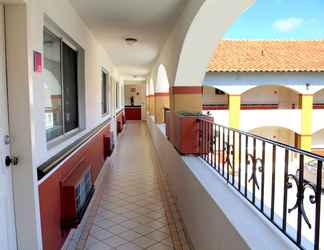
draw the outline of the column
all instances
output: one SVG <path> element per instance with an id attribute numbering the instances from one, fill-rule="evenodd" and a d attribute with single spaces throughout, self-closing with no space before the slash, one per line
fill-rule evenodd
<path id="1" fill-rule="evenodd" d="M 240 127 L 240 114 L 241 100 L 241 96 L 239 95 L 229 95 L 229 127 L 237 129 L 241 128 Z"/>
<path id="2" fill-rule="evenodd" d="M 150 112 L 150 99 L 149 95 L 146 95 L 146 114 Z"/>
<path id="3" fill-rule="evenodd" d="M 155 93 L 155 122 L 159 124 L 164 122 L 164 108 L 169 108 L 170 106 L 169 93 Z"/>
<path id="4" fill-rule="evenodd" d="M 154 94 L 150 94 L 149 98 L 150 102 L 150 107 L 149 111 L 150 115 L 153 115 L 154 117 L 155 113 L 155 107 L 154 109 L 155 105 L 155 96 Z"/>
<path id="5" fill-rule="evenodd" d="M 309 151 L 311 151 L 312 147 L 312 123 L 313 103 L 313 95 L 301 95 L 301 101 L 300 99 L 301 109 L 301 125 L 300 144 L 300 148 Z"/>

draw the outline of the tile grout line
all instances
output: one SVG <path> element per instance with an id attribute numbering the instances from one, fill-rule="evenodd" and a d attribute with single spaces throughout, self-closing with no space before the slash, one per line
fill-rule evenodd
<path id="1" fill-rule="evenodd" d="M 100 205 L 103 200 L 103 196 L 108 185 L 110 185 L 111 180 L 107 180 L 114 176 L 115 180 L 119 178 L 124 178 L 123 174 L 109 171 L 115 168 L 113 167 L 114 158 L 118 156 L 116 148 L 115 154 L 108 161 L 105 165 L 103 176 L 98 186 L 94 201 L 90 206 L 89 214 L 86 219 L 85 225 L 82 228 L 81 236 L 75 249 L 81 250 L 85 249 L 88 240 L 91 234 L 91 231 L 94 225 L 102 230 L 108 230 L 95 223 L 95 219 L 98 214 L 99 207 L 113 213 L 115 212 Z M 156 182 L 158 190 L 160 194 L 160 199 L 162 202 L 160 212 L 163 208 L 163 214 L 165 215 L 167 224 L 159 228 L 154 228 L 154 232 L 164 232 L 160 230 L 167 226 L 169 230 L 173 247 L 173 249 L 190 249 L 182 247 L 182 245 L 186 245 L 178 234 L 176 219 L 173 215 L 172 208 L 168 197 L 169 191 L 163 178 L 160 165 L 157 161 L 156 151 L 150 153 L 153 160 L 152 169 L 153 170 L 152 175 L 153 180 L 152 183 Z M 144 248 L 138 244 L 138 246 L 144 250 L 159 244 L 164 244 L 165 239 L 156 239 L 147 237 L 155 241 L 155 243 Z M 126 241 L 125 245 L 130 244 L 136 244 L 133 240 L 129 240 L 120 236 L 120 233 L 110 232 L 113 238 L 117 236 Z M 153 146 L 150 134 L 149 135 L 146 125 L 144 128 L 145 137 L 149 140 L 146 142 Z M 151 233 L 142 234 L 135 231 L 131 228 L 125 227 L 126 231 L 134 232 L 140 235 L 139 238 L 146 237 Z M 128 176 L 124 176 L 129 180 L 131 180 L 137 175 L 132 173 Z M 129 196 L 135 198 L 141 195 L 136 193 Z M 137 223 L 143 226 L 150 225 L 149 223 L 143 223 L 139 222 Z M 117 222 L 114 224 L 123 227 L 122 222 Z M 104 240 L 97 239 L 94 235 L 94 238 L 100 242 L 105 244 Z M 120 216 L 132 221 L 132 218 L 124 217 L 121 212 Z M 157 222 L 159 218 L 153 219 L 155 218 L 147 216 Z M 119 246 L 114 247 L 110 246 L 114 249 L 118 248 Z M 121 202 L 126 199 L 120 198 Z M 151 152 L 153 148 L 149 147 Z M 144 215 L 138 214 L 139 217 Z M 124 136 L 123 132 L 120 136 Z M 107 237 L 108 240 L 111 237 Z M 109 197 L 116 196 L 113 195 Z"/>

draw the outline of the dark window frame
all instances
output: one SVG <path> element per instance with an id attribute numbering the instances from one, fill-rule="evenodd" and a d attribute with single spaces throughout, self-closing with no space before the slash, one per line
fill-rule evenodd
<path id="1" fill-rule="evenodd" d="M 103 68 L 102 67 L 101 74 L 101 111 L 103 116 L 108 115 L 110 112 L 109 107 L 110 109 L 109 100 L 109 72 Z"/>
<path id="2" fill-rule="evenodd" d="M 61 135 L 48 139 L 46 137 L 47 143 L 52 143 L 60 140 L 65 137 L 75 133 L 80 130 L 80 116 L 79 112 L 80 108 L 79 93 L 80 84 L 79 73 L 79 53 L 78 49 L 74 48 L 61 36 L 53 32 L 47 26 L 43 26 L 43 32 L 45 35 L 45 32 L 57 38 L 60 42 L 60 52 L 61 58 L 60 65 L 61 69 L 60 72 L 61 80 L 60 78 L 61 84 L 62 106 L 62 115 L 63 119 L 62 120 L 63 132 Z M 76 54 L 74 60 L 75 64 L 74 71 L 72 74 L 75 80 L 74 99 L 74 103 L 76 103 L 76 106 L 74 106 L 75 112 L 75 126 L 66 130 L 66 123 L 67 125 L 66 117 L 66 113 L 67 113 L 65 108 L 66 104 L 66 91 L 69 91 L 65 88 L 64 81 L 64 59 L 63 46 Z"/>
<path id="3" fill-rule="evenodd" d="M 116 110 L 118 110 L 120 107 L 120 95 L 119 97 L 120 93 L 120 85 L 119 81 L 116 81 L 116 94 L 115 92 L 116 96 L 116 104 L 115 102 L 116 106 Z"/>

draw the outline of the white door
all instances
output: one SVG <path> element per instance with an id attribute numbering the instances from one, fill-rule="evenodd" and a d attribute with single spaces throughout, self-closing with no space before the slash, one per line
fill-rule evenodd
<path id="1" fill-rule="evenodd" d="M 12 173 L 11 166 L 7 167 L 5 163 L 6 157 L 10 157 L 10 147 L 8 137 L 9 133 L 8 124 L 8 117 L 7 94 L 6 78 L 5 55 L 5 47 L 4 16 L 4 6 L 0 4 L 0 249 L 8 250 L 12 250 L 17 249 L 16 239 L 15 224 L 13 200 L 12 177 Z"/>

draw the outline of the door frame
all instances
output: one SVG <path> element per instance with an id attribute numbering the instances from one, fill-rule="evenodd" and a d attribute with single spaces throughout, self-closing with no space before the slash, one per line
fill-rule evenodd
<path id="1" fill-rule="evenodd" d="M 33 97 L 31 91 L 34 77 L 33 72 L 33 63 L 32 61 L 34 48 L 32 47 L 33 35 L 37 30 L 37 26 L 32 25 L 31 7 L 33 7 L 30 1 L 25 1 L 21 3 L 5 5 L 6 60 L 7 74 L 8 106 L 11 142 L 11 154 L 17 156 L 19 160 L 18 164 L 12 168 L 13 180 L 14 205 L 16 224 L 16 232 L 18 249 L 26 250 L 24 249 L 42 250 L 42 235 L 40 218 L 37 170 L 33 161 L 33 153 L 34 148 L 33 137 L 36 132 L 33 127 Z"/>

